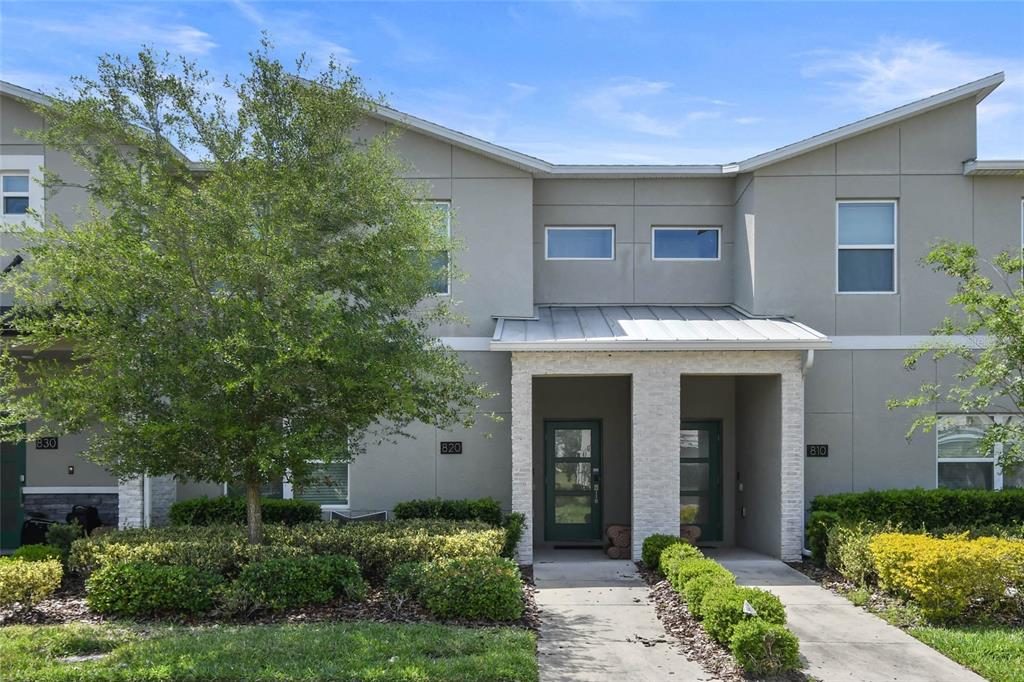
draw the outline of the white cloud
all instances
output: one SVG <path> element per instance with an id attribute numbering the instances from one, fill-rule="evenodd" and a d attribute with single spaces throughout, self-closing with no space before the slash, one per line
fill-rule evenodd
<path id="1" fill-rule="evenodd" d="M 675 137 L 680 133 L 681 121 L 679 116 L 668 119 L 659 119 L 635 107 L 636 100 L 649 100 L 669 90 L 673 84 L 662 81 L 652 81 L 637 79 L 623 79 L 593 91 L 579 100 L 579 106 L 605 120 L 635 132 L 664 137 Z"/>
<path id="2" fill-rule="evenodd" d="M 759 123 L 764 121 L 764 119 L 760 117 L 752 116 L 746 116 L 744 117 L 738 117 L 733 119 L 733 122 L 739 125 L 751 125 Z"/>
<path id="3" fill-rule="evenodd" d="M 532 85 L 515 82 L 509 82 L 506 84 L 510 91 L 510 99 L 515 100 L 520 100 L 528 97 L 536 93 L 537 87 Z"/>
<path id="4" fill-rule="evenodd" d="M 188 55 L 205 55 L 217 46 L 211 35 L 200 29 L 188 24 L 169 22 L 148 9 L 120 8 L 116 14 L 100 13 L 85 16 L 72 23 L 41 18 L 32 20 L 22 20 L 32 29 L 43 32 L 60 34 L 79 44 L 104 46 L 148 43 L 167 50 Z"/>
<path id="5" fill-rule="evenodd" d="M 231 0 L 231 4 L 235 7 L 237 11 L 253 24 L 259 26 L 263 26 L 267 23 L 261 12 L 251 3 L 244 0 Z"/>

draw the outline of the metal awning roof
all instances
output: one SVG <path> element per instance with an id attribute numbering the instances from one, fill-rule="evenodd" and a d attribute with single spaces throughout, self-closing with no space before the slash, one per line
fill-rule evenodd
<path id="1" fill-rule="evenodd" d="M 582 305 L 578 306 L 538 306 L 533 319 L 499 318 L 490 346 L 492 350 L 564 350 L 568 351 L 591 350 L 779 350 L 828 348 L 831 342 L 826 336 L 790 318 L 752 316 L 732 305 L 711 306 L 697 305 L 657 305 L 641 306 Z"/>

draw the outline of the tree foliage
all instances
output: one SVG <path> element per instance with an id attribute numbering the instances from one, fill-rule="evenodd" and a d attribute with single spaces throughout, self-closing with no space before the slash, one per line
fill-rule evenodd
<path id="1" fill-rule="evenodd" d="M 948 302 L 959 312 L 956 317 L 948 316 L 932 333 L 936 338 L 907 355 L 905 366 L 912 370 L 923 357 L 954 362 L 957 366 L 951 383 L 925 383 L 916 395 L 888 401 L 888 407 L 922 408 L 943 401 L 955 404 L 962 413 L 995 412 L 1012 415 L 1011 419 L 988 426 L 978 445 L 980 451 L 998 453 L 998 464 L 1011 473 L 1024 464 L 1024 314 L 1024 287 L 1020 278 L 1024 267 L 1024 254 L 1003 252 L 990 261 L 981 260 L 975 245 L 944 241 L 937 244 L 923 260 L 934 269 L 957 280 L 957 292 Z M 936 427 L 942 417 L 933 412 L 916 417 L 907 437 L 919 430 L 926 432 Z"/>
<path id="2" fill-rule="evenodd" d="M 349 460 L 367 435 L 394 436 L 412 422 L 471 425 L 484 391 L 456 356 L 429 334 L 431 324 L 454 319 L 448 299 L 433 296 L 439 254 L 452 248 L 431 207 L 406 179 L 385 135 L 361 142 L 355 132 L 372 101 L 356 76 L 333 65 L 308 80 L 286 70 L 266 40 L 239 81 L 216 83 L 193 63 L 144 50 L 135 57 L 101 57 L 97 79 L 77 78 L 74 89 L 39 107 L 46 129 L 22 132 L 48 147 L 67 152 L 88 174 L 89 207 L 74 223 L 47 212 L 44 229 L 14 228 L 26 261 L 4 278 L 17 303 L 2 321 L 17 334 L 17 347 L 34 351 L 29 359 L 16 358 L 7 343 L 0 361 L 0 430 L 4 439 L 27 437 L 19 429 L 24 422 L 43 424 L 47 433 L 90 432 L 86 456 L 121 477 L 173 474 L 190 480 L 243 481 L 256 498 L 249 515 L 251 540 L 259 540 L 258 485 L 286 475 L 297 485 L 311 483 L 315 463 Z M 49 174 L 45 182 L 51 195 L 71 183 Z M 178 149 L 197 151 L 206 157 L 198 170 Z"/>

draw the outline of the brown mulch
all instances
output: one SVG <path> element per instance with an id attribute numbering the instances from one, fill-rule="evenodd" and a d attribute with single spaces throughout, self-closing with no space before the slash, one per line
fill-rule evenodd
<path id="1" fill-rule="evenodd" d="M 681 650 L 688 660 L 698 663 L 705 671 L 719 680 L 735 682 L 764 678 L 749 678 L 736 663 L 729 650 L 711 638 L 697 620 L 688 610 L 685 604 L 665 578 L 637 562 L 637 569 L 650 587 L 649 600 L 654 603 L 656 614 L 668 634 L 676 639 L 681 646 Z M 801 672 L 795 671 L 773 679 L 783 682 L 806 682 L 809 678 Z"/>
<path id="2" fill-rule="evenodd" d="M 194 617 L 180 616 L 156 617 L 149 619 L 135 617 L 132 621 L 141 621 L 201 625 L 218 623 L 242 625 L 329 622 L 360 620 L 384 623 L 437 623 L 466 627 L 492 627 L 499 625 L 523 628 L 538 631 L 540 622 L 532 576 L 524 574 L 524 615 L 516 621 L 499 623 L 461 619 L 443 620 L 434 617 L 414 601 L 397 597 L 377 586 L 370 586 L 363 602 L 353 603 L 340 600 L 327 604 L 299 608 L 281 612 L 260 612 L 243 616 L 210 614 Z M 72 576 L 53 597 L 28 610 L 0 610 L 0 626 L 20 624 L 39 625 L 56 625 L 76 623 L 101 623 L 112 619 L 90 612 L 86 604 L 84 582 Z"/>

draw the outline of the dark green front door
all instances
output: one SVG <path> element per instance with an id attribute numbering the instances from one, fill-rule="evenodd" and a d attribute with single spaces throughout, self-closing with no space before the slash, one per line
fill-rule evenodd
<path id="1" fill-rule="evenodd" d="M 599 420 L 581 421 L 545 421 L 545 433 L 546 491 L 545 540 L 550 541 L 578 541 L 601 540 L 601 425 Z"/>
<path id="2" fill-rule="evenodd" d="M 21 527 L 24 517 L 22 497 L 22 488 L 26 471 L 26 445 L 23 441 L 18 443 L 4 442 L 0 445 L 0 549 L 16 549 L 20 544 Z"/>
<path id="3" fill-rule="evenodd" d="M 680 435 L 680 525 L 697 525 L 701 530 L 699 541 L 721 541 L 723 537 L 722 522 L 722 430 L 720 421 L 682 421 Z"/>

